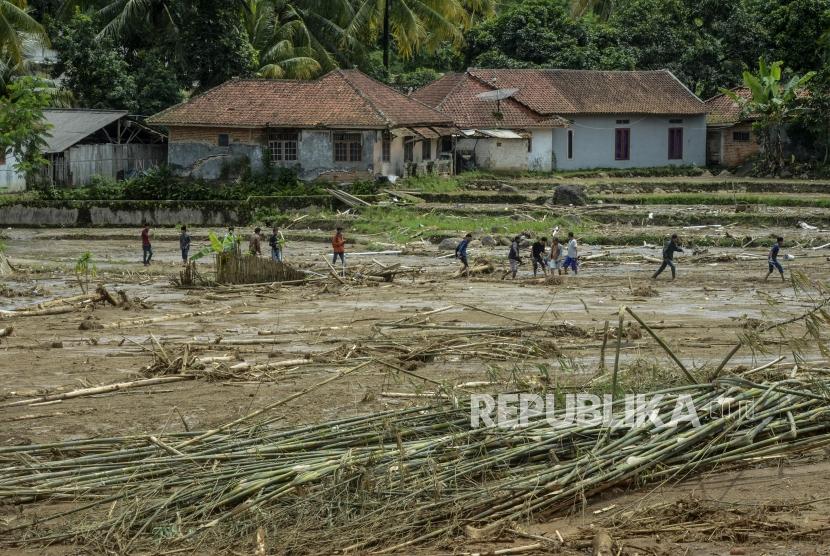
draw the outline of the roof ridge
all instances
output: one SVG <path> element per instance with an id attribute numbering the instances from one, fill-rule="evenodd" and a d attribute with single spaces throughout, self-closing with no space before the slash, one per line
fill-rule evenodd
<path id="1" fill-rule="evenodd" d="M 420 104 L 424 107 L 437 112 L 437 110 L 416 98 L 412 97 L 411 94 L 405 94 L 391 86 L 367 74 L 356 68 L 353 68 L 345 70 L 340 70 L 343 71 L 356 72 L 373 82 L 387 89 L 392 92 L 400 95 L 415 102 Z M 456 73 L 455 71 L 450 73 Z"/>
<path id="2" fill-rule="evenodd" d="M 545 113 L 540 112 L 525 102 L 519 99 L 514 95 L 513 95 L 504 100 L 512 100 L 529 110 L 540 117 L 547 117 L 558 116 L 555 112 Z M 469 69 L 467 72 L 472 78 L 493 89 L 493 90 L 497 90 L 501 87 L 497 87 L 483 79 L 469 72 Z M 516 88 L 520 92 L 522 88 L 512 87 L 510 88 Z"/>
<path id="3" fill-rule="evenodd" d="M 387 116 L 385 112 L 378 107 L 374 102 L 351 81 L 343 69 L 338 68 L 329 73 L 337 73 L 370 107 L 372 109 L 379 114 L 381 118 L 385 121 L 387 125 L 394 125 L 394 122 Z"/>
<path id="4" fill-rule="evenodd" d="M 647 70 L 616 70 L 561 68 L 492 68 L 468 67 L 466 72 L 483 71 L 499 71 L 522 72 L 579 72 L 602 73 L 621 73 L 625 74 L 646 73 L 657 73 L 667 71 L 667 69 Z"/>
<path id="5" fill-rule="evenodd" d="M 704 104 L 709 102 L 719 97 L 721 97 L 725 96 L 725 93 L 721 92 L 718 93 L 704 100 Z M 727 90 L 734 91 L 732 92 L 742 89 L 748 89 L 748 88 L 742 85 L 738 85 L 730 88 Z"/>
<path id="6" fill-rule="evenodd" d="M 665 72 L 672 78 L 687 92 L 699 103 L 705 106 L 705 102 L 692 91 L 669 70 L 664 68 L 661 71 Z"/>

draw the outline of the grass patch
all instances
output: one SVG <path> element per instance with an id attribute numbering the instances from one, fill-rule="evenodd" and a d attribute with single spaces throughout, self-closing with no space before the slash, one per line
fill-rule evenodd
<path id="1" fill-rule="evenodd" d="M 6 205 L 10 205 L 28 201 L 37 200 L 39 197 L 37 193 L 32 191 L 25 191 L 27 192 L 11 193 L 4 193 L 0 194 L 0 206 Z"/>
<path id="2" fill-rule="evenodd" d="M 435 176 L 423 176 L 419 177 L 413 177 L 407 178 L 395 184 L 394 189 L 410 190 L 431 193 L 446 193 L 458 191 L 461 186 L 459 182 L 456 178 L 443 178 Z"/>
<path id="3" fill-rule="evenodd" d="M 761 205 L 777 207 L 807 207 L 830 208 L 830 197 L 824 198 L 817 198 L 813 196 L 757 195 L 752 194 L 730 193 L 664 193 L 659 194 L 607 194 L 591 195 L 592 199 L 611 203 L 641 205 L 695 205 L 699 204 L 714 205 L 733 205 L 738 204 Z"/>
<path id="4" fill-rule="evenodd" d="M 358 233 L 382 235 L 395 242 L 405 242 L 417 238 L 428 238 L 436 236 L 459 237 L 468 232 L 478 236 L 491 234 L 502 235 L 512 235 L 531 230 L 536 234 L 549 234 L 554 226 L 577 233 L 589 230 L 593 224 L 583 220 L 581 224 L 575 225 L 568 218 L 548 218 L 544 221 L 516 220 L 508 216 L 491 217 L 486 215 L 476 216 L 459 216 L 437 211 L 424 214 L 405 208 L 370 207 L 362 210 L 359 218 L 351 224 L 350 229 Z"/>
<path id="5" fill-rule="evenodd" d="M 633 168 L 607 168 L 564 170 L 557 170 L 550 172 L 530 171 L 521 173 L 526 177 L 536 177 L 541 178 L 555 176 L 561 177 L 582 178 L 629 177 L 627 178 L 646 177 L 701 176 L 706 169 L 695 166 L 672 166 Z"/>

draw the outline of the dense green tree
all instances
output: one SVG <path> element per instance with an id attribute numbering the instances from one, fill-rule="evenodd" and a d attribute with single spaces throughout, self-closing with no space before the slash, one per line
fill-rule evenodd
<path id="1" fill-rule="evenodd" d="M 66 23 L 56 23 L 51 26 L 54 37 L 53 44 L 59 56 L 59 62 L 52 71 L 55 77 L 62 76 L 63 86 L 73 92 L 77 105 L 88 108 L 104 108 L 134 111 L 138 109 L 136 81 L 125 58 L 125 51 L 117 47 L 109 37 L 97 37 L 98 26 L 91 16 L 78 12 Z"/>
<path id="2" fill-rule="evenodd" d="M 188 3 L 184 10 L 179 36 L 184 73 L 202 90 L 218 85 L 234 77 L 243 77 L 252 75 L 256 64 L 256 53 L 251 45 L 239 15 L 239 7 L 226 0 L 202 0 L 197 3 Z"/>
<path id="3" fill-rule="evenodd" d="M 808 94 L 804 95 L 800 100 L 801 111 L 798 116 L 798 129 L 789 134 L 796 137 L 803 148 L 810 154 L 821 160 L 822 164 L 826 166 L 830 161 L 830 66 L 825 65 L 810 82 L 808 88 Z M 801 130 L 805 133 L 797 133 Z"/>
<path id="4" fill-rule="evenodd" d="M 763 31 L 763 36 L 766 43 L 766 51 L 756 55 L 766 54 L 770 59 L 782 60 L 785 66 L 799 73 L 818 69 L 823 64 L 823 53 L 819 45 L 820 38 L 830 27 L 830 3 L 826 0 L 744 0 L 757 24 L 757 28 Z"/>
<path id="5" fill-rule="evenodd" d="M 468 59 L 471 65 L 486 67 L 551 67 L 571 69 L 598 68 L 623 69 L 631 65 L 630 56 L 619 46 L 619 38 L 614 30 L 592 18 L 573 18 L 568 0 L 526 0 L 503 11 L 495 18 L 473 29 L 468 36 Z"/>
<path id="6" fill-rule="evenodd" d="M 168 60 L 165 52 L 158 48 L 140 50 L 128 58 L 131 70 L 135 74 L 137 114 L 145 116 L 150 116 L 182 101 L 184 97 L 184 91 L 178 75 L 173 66 Z"/>
<path id="7" fill-rule="evenodd" d="M 43 118 L 43 110 L 50 105 L 51 97 L 43 83 L 37 78 L 27 76 L 16 80 L 7 86 L 7 96 L 0 97 L 0 151 L 12 154 L 16 160 L 16 170 L 30 176 L 45 163 L 41 151 L 48 133 L 49 125 Z"/>

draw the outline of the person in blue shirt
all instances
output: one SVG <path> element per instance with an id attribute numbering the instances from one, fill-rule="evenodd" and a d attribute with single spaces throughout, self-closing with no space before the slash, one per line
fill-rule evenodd
<path id="1" fill-rule="evenodd" d="M 782 266 L 778 260 L 778 256 L 780 249 L 783 245 L 784 238 L 779 236 L 768 253 L 768 273 L 764 280 L 768 279 L 776 268 L 779 272 L 783 281 L 785 281 L 784 270 Z"/>
<path id="2" fill-rule="evenodd" d="M 461 275 L 469 275 L 469 268 L 467 254 L 467 249 L 470 242 L 472 238 L 472 234 L 468 233 L 465 237 L 457 246 L 455 250 L 455 257 L 460 260 L 463 266 L 459 273 Z"/>

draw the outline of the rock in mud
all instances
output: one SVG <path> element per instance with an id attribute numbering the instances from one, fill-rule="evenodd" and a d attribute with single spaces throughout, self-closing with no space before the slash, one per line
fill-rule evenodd
<path id="1" fill-rule="evenodd" d="M 559 205 L 570 205 L 581 206 L 587 204 L 587 198 L 583 189 L 579 186 L 567 185 L 562 185 L 555 188 L 553 199 L 554 204 Z"/>
<path id="2" fill-rule="evenodd" d="M 462 240 L 459 238 L 444 238 L 439 244 L 438 249 L 442 251 L 454 251 L 457 246 Z"/>
<path id="3" fill-rule="evenodd" d="M 494 237 L 489 235 L 485 236 L 483 236 L 480 241 L 482 246 L 487 247 L 493 247 L 497 245 L 498 245 L 498 243 Z"/>

